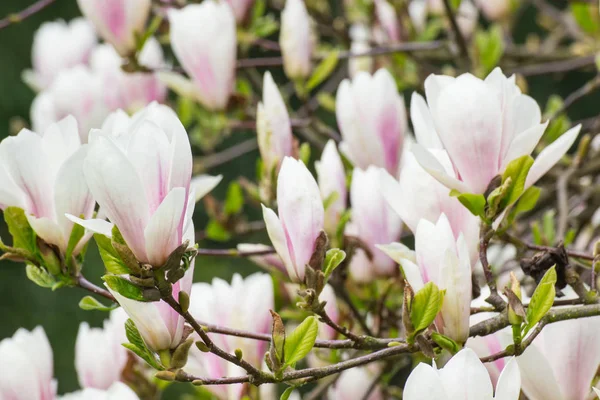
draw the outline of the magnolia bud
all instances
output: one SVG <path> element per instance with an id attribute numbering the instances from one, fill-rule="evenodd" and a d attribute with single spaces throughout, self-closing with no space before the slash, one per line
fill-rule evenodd
<path id="1" fill-rule="evenodd" d="M 279 41 L 283 58 L 285 74 L 291 79 L 303 79 L 309 76 L 312 68 L 312 57 L 315 45 L 315 39 L 311 25 L 312 23 L 303 0 L 287 0 L 284 8 L 281 14 L 281 25 Z"/>

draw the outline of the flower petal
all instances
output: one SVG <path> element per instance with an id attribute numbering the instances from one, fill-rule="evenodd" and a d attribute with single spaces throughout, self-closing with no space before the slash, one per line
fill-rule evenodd
<path id="1" fill-rule="evenodd" d="M 420 94 L 414 92 L 411 98 L 410 114 L 414 129 L 414 132 L 418 143 L 426 148 L 433 148 L 442 149 L 443 147 L 437 134 L 431 113 L 425 100 Z"/>
<path id="2" fill-rule="evenodd" d="M 495 400 L 518 400 L 521 392 L 521 378 L 518 364 L 514 356 L 505 366 L 500 375 L 495 392 Z"/>
<path id="3" fill-rule="evenodd" d="M 289 278 L 293 281 L 298 282 L 301 280 L 297 273 L 288 250 L 288 245 L 286 236 L 284 232 L 283 227 L 278 217 L 273 210 L 262 205 L 263 215 L 269 237 L 273 246 L 282 260 L 286 268 Z"/>
<path id="4" fill-rule="evenodd" d="M 419 363 L 409 376 L 403 391 L 403 400 L 443 400 L 458 399 L 458 398 L 447 396 L 441 379 L 437 371 L 432 367 L 423 363 Z"/>
<path id="5" fill-rule="evenodd" d="M 209 175 L 199 175 L 192 178 L 190 185 L 195 191 L 194 201 L 197 202 L 216 187 L 221 181 L 223 177 L 222 175 L 213 176 Z"/>
<path id="6" fill-rule="evenodd" d="M 110 238 L 112 237 L 112 229 L 114 226 L 113 224 L 105 220 L 101 219 L 91 219 L 85 220 L 75 216 L 69 214 L 65 214 L 65 217 L 71 221 L 82 226 L 87 230 L 97 233 L 101 234 Z"/>
<path id="7" fill-rule="evenodd" d="M 27 214 L 26 216 L 29 223 L 36 234 L 47 243 L 58 246 L 60 250 L 64 252 L 66 249 L 67 244 L 59 225 L 53 220 L 46 217 L 38 218 L 32 215 Z"/>
<path id="8" fill-rule="evenodd" d="M 454 189 L 462 193 L 470 193 L 470 188 L 464 183 L 452 176 L 448 174 L 444 167 L 440 163 L 431 152 L 418 144 L 414 144 L 412 147 L 412 151 L 419 164 L 432 176 L 441 183 L 450 189 Z"/>
<path id="9" fill-rule="evenodd" d="M 493 400 L 493 388 L 487 371 L 473 350 L 468 348 L 465 348 L 452 357 L 448 363 L 440 371 L 440 376 L 449 399 L 462 399 Z"/>

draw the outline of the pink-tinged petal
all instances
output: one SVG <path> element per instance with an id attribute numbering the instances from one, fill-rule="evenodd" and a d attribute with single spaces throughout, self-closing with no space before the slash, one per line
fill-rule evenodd
<path id="1" fill-rule="evenodd" d="M 440 273 L 444 264 L 445 253 L 448 249 L 456 254 L 457 250 L 456 241 L 452 229 L 446 216 L 443 213 L 435 224 L 423 219 L 419 221 L 415 236 L 415 246 L 417 263 L 421 269 L 425 282 L 431 281 L 439 285 L 441 284 L 441 277 Z"/>
<path id="2" fill-rule="evenodd" d="M 442 184 L 450 189 L 454 189 L 462 193 L 470 193 L 471 188 L 463 182 L 448 174 L 446 170 L 435 157 L 431 152 L 418 144 L 414 144 L 411 148 L 414 156 L 423 169 Z"/>
<path id="3" fill-rule="evenodd" d="M 105 220 L 101 219 L 91 219 L 85 220 L 75 216 L 69 214 L 65 214 L 65 217 L 74 223 L 83 226 L 87 230 L 92 232 L 101 234 L 110 238 L 112 237 L 112 230 L 114 226 L 113 224 Z"/>
<path id="4" fill-rule="evenodd" d="M 569 130 L 540 152 L 530 169 L 526 179 L 525 188 L 527 188 L 533 185 L 564 156 L 574 143 L 581 129 L 581 125 L 577 125 Z"/>
<path id="5" fill-rule="evenodd" d="M 319 296 L 319 300 L 322 302 L 326 302 L 325 311 L 332 320 L 337 323 L 339 322 L 340 314 L 337 304 L 337 299 L 334 291 L 332 287 L 327 283 Z M 333 339 L 337 336 L 337 332 L 334 329 L 323 323 L 319 327 L 319 337 L 323 339 Z"/>
<path id="6" fill-rule="evenodd" d="M 502 163 L 500 170 L 503 171 L 511 161 L 522 156 L 531 154 L 537 145 L 544 133 L 548 125 L 548 121 L 544 122 L 546 123 L 538 124 L 528 129 L 517 135 L 510 145 L 508 152 Z"/>
<path id="7" fill-rule="evenodd" d="M 548 360 L 540 350 L 535 342 L 540 340 L 538 336 L 533 344 L 528 347 L 521 356 L 516 359 L 519 367 L 523 392 L 531 399 L 558 400 L 564 400 L 559 386 Z"/>
<path id="8" fill-rule="evenodd" d="M 190 99 L 198 99 L 199 95 L 199 90 L 195 84 L 192 80 L 186 78 L 180 74 L 176 72 L 164 71 L 157 72 L 157 77 L 160 81 L 177 94 L 182 97 Z"/>
<path id="9" fill-rule="evenodd" d="M 94 210 L 95 202 L 86 182 L 83 170 L 84 161 L 88 153 L 88 149 L 84 146 L 63 163 L 57 174 L 54 189 L 56 212 L 57 220 L 62 230 L 65 241 L 69 240 L 73 226 L 73 222 L 66 218 L 64 214 L 72 214 L 86 218 L 90 218 Z"/>
<path id="10" fill-rule="evenodd" d="M 212 110 L 225 109 L 235 80 L 236 41 L 236 29 L 234 15 L 227 3 L 210 0 L 199 4 L 191 4 L 179 10 L 170 9 L 168 14 L 171 27 L 171 42 L 174 53 L 198 89 L 196 93 L 199 100 L 205 107 Z"/>
<path id="11" fill-rule="evenodd" d="M 448 399 L 483 400 L 489 400 L 493 399 L 493 388 L 487 371 L 473 350 L 465 348 L 452 357 L 448 363 L 440 371 L 440 376 L 444 386 Z"/>
<path id="12" fill-rule="evenodd" d="M 0 208 L 4 209 L 10 206 L 13 206 L 25 209 L 27 205 L 27 199 L 24 192 L 17 186 L 9 174 L 4 165 L 3 161 L 0 161 Z M 0 154 L 4 153 L 2 149 L 3 145 L 4 144 L 0 143 Z"/>
<path id="13" fill-rule="evenodd" d="M 194 201 L 197 202 L 216 187 L 221 181 L 223 177 L 222 175 L 215 176 L 207 175 L 199 175 L 192 178 L 190 185 L 194 190 Z"/>
<path id="14" fill-rule="evenodd" d="M 424 86 L 426 97 L 427 102 L 430 110 L 432 110 L 436 105 L 441 92 L 448 86 L 452 84 L 456 79 L 456 78 L 444 75 L 437 75 L 431 74 L 425 79 Z"/>
<path id="15" fill-rule="evenodd" d="M 444 300 L 441 312 L 444 323 L 443 333 L 460 343 L 465 343 L 469 335 L 469 324 L 471 297 L 471 288 L 472 284 L 471 275 L 471 269 L 469 253 L 466 243 L 461 235 L 457 242 L 458 255 L 450 249 L 446 250 L 440 273 L 441 273 L 439 287 L 446 290 L 446 294 Z"/>
<path id="16" fill-rule="evenodd" d="M 89 188 L 97 202 L 105 212 L 111 222 L 117 225 L 123 237 L 133 252 L 140 261 L 147 261 L 144 234 L 144 230 L 149 220 L 149 211 L 143 185 L 134 167 L 117 146 L 105 138 L 100 137 L 90 145 L 88 156 L 84 163 L 84 171 Z"/>
<path id="17" fill-rule="evenodd" d="M 405 279 L 408 281 L 414 291 L 416 292 L 422 288 L 426 282 L 427 283 L 430 280 L 423 276 L 422 271 L 414 262 L 407 259 L 401 259 L 399 263 L 400 263 L 401 269 Z"/>
<path id="18" fill-rule="evenodd" d="M 299 279 L 303 280 L 305 267 L 314 252 L 315 242 L 324 225 L 324 209 L 317 183 L 302 161 L 296 160 L 287 156 L 283 161 L 278 177 L 277 192 L 278 212 L 281 225 L 287 241 L 290 257 L 295 266 Z"/>
<path id="19" fill-rule="evenodd" d="M 411 98 L 410 110 L 410 114 L 414 129 L 414 132 L 418 143 L 426 148 L 430 149 L 434 148 L 439 149 L 443 148 L 442 144 L 437 134 L 431 113 L 425 100 L 420 94 L 414 92 Z"/>
<path id="20" fill-rule="evenodd" d="M 186 204 L 184 188 L 175 188 L 170 191 L 150 218 L 144 232 L 146 247 L 146 253 L 150 264 L 156 267 L 162 266 L 168 257 L 182 242 L 182 232 L 178 230 Z"/>
<path id="21" fill-rule="evenodd" d="M 515 120 L 514 123 L 516 135 L 520 135 L 525 131 L 535 126 L 540 124 L 542 117 L 540 108 L 536 101 L 529 96 L 521 94 L 515 99 L 514 104 L 515 112 L 514 116 Z M 512 84 L 516 86 L 513 82 Z"/>
<path id="22" fill-rule="evenodd" d="M 259 256 L 252 256 L 248 258 L 259 266 L 269 270 L 275 269 L 285 274 L 287 274 L 286 268 L 282 261 L 281 257 L 277 254 L 267 254 Z M 272 247 L 266 245 L 260 244 L 240 243 L 242 244 L 238 244 L 236 248 L 241 252 L 254 252 L 259 251 L 268 250 Z"/>
<path id="23" fill-rule="evenodd" d="M 281 23 L 279 41 L 283 58 L 285 74 L 291 79 L 302 79 L 308 77 L 311 71 L 312 65 L 312 56 L 316 42 L 311 26 L 312 23 L 305 4 L 303 0 L 287 0 L 281 15 Z"/>
<path id="24" fill-rule="evenodd" d="M 164 321 L 156 303 L 152 302 L 140 302 L 126 298 L 109 288 L 108 289 L 135 324 L 146 345 L 151 349 L 155 351 L 170 349 L 172 345 L 172 338 L 168 328 Z"/>
<path id="25" fill-rule="evenodd" d="M 288 249 L 288 239 L 287 239 L 281 223 L 274 211 L 264 206 L 262 206 L 264 220 L 266 225 L 267 232 L 273 246 L 283 261 L 289 277 L 293 281 L 300 282 L 301 280 L 292 261 L 290 253 Z"/>
<path id="26" fill-rule="evenodd" d="M 334 141 L 330 140 L 326 145 L 319 161 L 315 162 L 315 168 L 317 172 L 318 183 L 323 201 L 332 198 L 329 196 L 335 196 L 335 200 L 329 204 L 325 212 L 325 229 L 329 235 L 333 235 L 337 228 L 341 215 L 346 208 L 347 198 L 346 177 L 344 167 Z"/>
<path id="27" fill-rule="evenodd" d="M 494 400 L 518 400 L 521 392 L 521 378 L 518 364 L 515 358 L 513 356 L 502 371 L 498 380 L 495 392 Z"/>
<path id="28" fill-rule="evenodd" d="M 144 120 L 133 129 L 127 150 L 127 156 L 129 161 L 134 167 L 144 187 L 150 213 L 157 209 L 169 191 L 169 176 L 172 163 L 169 154 L 169 143 L 165 134 L 159 126 L 154 123 L 147 120 Z"/>
<path id="29" fill-rule="evenodd" d="M 67 243 L 59 226 L 55 221 L 49 218 L 45 217 L 38 218 L 32 215 L 27 215 L 27 219 L 30 225 L 36 234 L 47 243 L 55 245 L 62 251 L 66 250 Z"/>
<path id="30" fill-rule="evenodd" d="M 543 351 L 552 369 L 563 394 L 563 399 L 585 399 L 590 392 L 590 386 L 600 364 L 600 343 L 597 334 L 600 327 L 600 317 L 592 317 L 584 319 L 558 322 L 547 327 L 548 329 L 543 332 Z"/>
<path id="31" fill-rule="evenodd" d="M 457 78 L 454 82 L 443 89 L 435 103 L 430 103 L 431 112 L 436 125 L 436 130 L 460 178 L 469 188 L 469 193 L 484 193 L 489 183 L 499 173 L 499 161 L 501 153 L 502 127 L 502 114 L 501 105 L 498 100 L 488 88 L 485 83 L 468 73 Z"/>
<path id="32" fill-rule="evenodd" d="M 399 22 L 397 18 L 395 9 L 388 1 L 384 0 L 377 0 L 374 2 L 375 6 L 375 10 L 378 21 L 382 28 L 384 29 L 387 36 L 388 40 L 392 42 L 396 42 L 400 41 L 401 37 L 399 26 Z"/>
<path id="33" fill-rule="evenodd" d="M 2 160 L 7 172 L 26 197 L 25 204 L 25 211 L 38 217 L 55 218 L 54 199 L 48 194 L 53 192 L 53 177 L 47 167 L 48 159 L 42 145 L 41 137 L 33 132 L 24 129 L 16 136 L 9 137 L 3 140 L 0 149 Z"/>
<path id="34" fill-rule="evenodd" d="M 403 391 L 403 399 L 408 400 L 450 400 L 459 399 L 447 395 L 438 371 L 428 365 L 423 363 L 419 363 L 409 376 Z"/>

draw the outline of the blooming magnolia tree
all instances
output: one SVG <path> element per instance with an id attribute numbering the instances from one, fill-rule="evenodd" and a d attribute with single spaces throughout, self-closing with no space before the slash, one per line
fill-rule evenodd
<path id="1" fill-rule="evenodd" d="M 158 399 L 170 385 L 187 390 L 186 399 L 355 399 L 586 400 L 594 397 L 600 364 L 600 298 L 597 291 L 598 229 L 599 118 L 593 115 L 575 124 L 565 114 L 574 103 L 600 86 L 597 76 L 564 99 L 554 95 L 544 111 L 527 90 L 528 76 L 595 69 L 600 22 L 596 0 L 570 2 L 491 0 L 200 0 L 77 0 L 83 18 L 43 23 L 32 45 L 32 67 L 22 79 L 38 93 L 31 106 L 31 125 L 0 142 L 0 205 L 12 239 L 0 243 L 2 258 L 21 264 L 29 281 L 60 294 L 74 287 L 88 292 L 78 306 L 107 316 L 102 328 L 80 323 L 74 363 L 82 390 L 61 396 L 66 399 Z M 0 341 L 0 400 L 57 399 L 52 350 L 41 325 Z M 195 268 L 217 275 L 203 256 L 248 258 L 265 271 L 193 284 Z M 208 175 L 212 167 L 232 162 L 257 148 L 256 173 L 241 178 Z M 516 44 L 513 29 L 517 16 L 533 10 L 537 25 L 525 45 Z M 42 0 L 0 21 L 0 28 L 22 22 L 54 1 Z M 106 273 L 90 277 L 85 264 L 88 246 L 97 246 Z M 257 136 L 219 152 L 225 137 L 241 129 Z M 194 224 L 194 209 L 205 211 L 210 220 Z M 223 198 L 209 193 L 218 185 L 229 185 Z M 248 232 L 258 232 L 255 243 L 241 243 Z"/>

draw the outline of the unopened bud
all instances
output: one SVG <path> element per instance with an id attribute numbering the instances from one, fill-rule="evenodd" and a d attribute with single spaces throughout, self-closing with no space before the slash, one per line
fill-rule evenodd
<path id="1" fill-rule="evenodd" d="M 202 341 L 198 341 L 195 343 L 197 348 L 202 352 L 210 352 L 210 350 L 208 346 L 203 342 Z"/>
<path id="2" fill-rule="evenodd" d="M 168 371 L 159 371 L 155 373 L 155 377 L 158 379 L 166 381 L 174 381 L 176 377 L 176 375 L 174 372 Z"/>
<path id="3" fill-rule="evenodd" d="M 184 291 L 180 291 L 179 294 L 178 298 L 181 309 L 184 314 L 188 311 L 190 303 L 190 299 L 188 294 Z"/>
<path id="4" fill-rule="evenodd" d="M 58 257 L 52 248 L 42 241 L 40 239 L 37 244 L 44 262 L 44 266 L 52 276 L 59 276 L 62 274 L 61 263 Z"/>
<path id="5" fill-rule="evenodd" d="M 171 368 L 182 368 L 186 365 L 190 348 L 194 342 L 193 338 L 189 338 L 178 346 L 174 352 L 171 361 Z"/>
<path id="6" fill-rule="evenodd" d="M 235 349 L 234 353 L 236 357 L 238 360 L 238 361 L 242 360 L 243 356 L 243 353 L 241 349 L 237 348 L 238 349 Z"/>
<path id="7" fill-rule="evenodd" d="M 518 280 L 515 275 L 511 272 L 510 276 L 511 286 L 505 290 L 505 293 L 508 298 L 508 318 L 510 325 L 517 326 L 521 325 L 526 315 L 523 305 L 521 301 L 521 289 L 520 284 Z"/>

